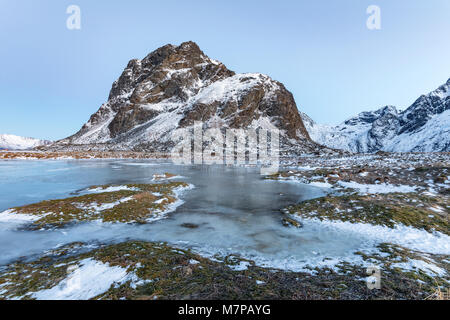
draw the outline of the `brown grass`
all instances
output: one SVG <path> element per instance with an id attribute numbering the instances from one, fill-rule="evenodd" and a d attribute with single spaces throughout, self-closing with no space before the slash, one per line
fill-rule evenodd
<path id="1" fill-rule="evenodd" d="M 443 291 L 438 287 L 437 288 L 434 293 L 433 293 L 426 298 L 424 299 L 427 300 L 450 300 L 450 288 L 447 288 L 447 289 Z"/>

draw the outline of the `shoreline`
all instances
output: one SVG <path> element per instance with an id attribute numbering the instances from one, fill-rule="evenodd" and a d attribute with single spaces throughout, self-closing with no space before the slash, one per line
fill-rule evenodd
<path id="1" fill-rule="evenodd" d="M 129 151 L 117 151 L 113 152 L 109 151 L 87 151 L 83 152 L 77 151 L 38 151 L 32 150 L 30 151 L 0 151 L 0 161 L 3 160 L 97 160 L 95 159 L 104 160 L 133 159 L 151 160 L 164 159 L 170 158 L 170 154 L 137 152 Z"/>
<path id="2" fill-rule="evenodd" d="M 125 159 L 141 159 L 145 160 L 168 159 L 173 156 L 169 153 L 158 153 L 138 151 L 52 151 L 30 150 L 0 150 L 0 160 L 67 160 L 81 160 L 85 159 L 89 160 L 100 159 L 108 160 Z M 379 152 L 375 153 L 353 153 L 334 155 L 326 154 L 322 155 L 318 154 L 305 154 L 285 156 L 280 156 L 281 162 L 291 165 L 296 161 L 298 165 L 312 162 L 309 160 L 320 159 L 326 161 L 334 161 L 332 160 L 342 161 L 346 159 L 352 159 L 373 158 L 377 159 L 394 158 L 413 160 L 425 160 L 435 156 L 446 158 L 445 160 L 450 162 L 450 152 L 410 152 L 398 153 Z"/>

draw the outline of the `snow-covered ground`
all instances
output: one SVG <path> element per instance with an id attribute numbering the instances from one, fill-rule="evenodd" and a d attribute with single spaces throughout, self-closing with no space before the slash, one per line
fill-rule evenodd
<path id="1" fill-rule="evenodd" d="M 80 261 L 79 265 L 75 266 L 69 275 L 57 285 L 49 289 L 42 290 L 32 294 L 32 297 L 39 300 L 87 300 L 103 293 L 109 289 L 112 284 L 120 284 L 130 280 L 130 276 L 125 268 L 117 267 L 118 266 L 112 267 L 107 264 L 89 258 L 84 260 Z"/>
<path id="2" fill-rule="evenodd" d="M 365 194 L 388 193 L 406 193 L 415 192 L 417 188 L 412 186 L 402 185 L 393 185 L 385 183 L 379 184 L 362 184 L 354 182 L 347 182 L 341 181 L 337 183 L 344 188 L 355 189 L 359 191 L 360 193 Z"/>

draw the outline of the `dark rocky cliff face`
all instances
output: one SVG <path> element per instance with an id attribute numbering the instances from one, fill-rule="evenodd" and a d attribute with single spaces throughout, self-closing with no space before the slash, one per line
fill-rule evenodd
<path id="1" fill-rule="evenodd" d="M 261 74 L 236 74 L 221 63 L 206 56 L 194 42 L 184 42 L 180 46 L 166 45 L 156 50 L 141 60 L 131 60 L 118 80 L 114 82 L 107 101 L 76 134 L 58 142 L 54 146 L 83 145 L 103 145 L 110 149 L 148 149 L 149 145 L 153 151 L 167 151 L 167 143 L 170 133 L 177 128 L 190 127 L 197 121 L 202 121 L 208 126 L 219 126 L 223 128 L 256 128 L 269 125 L 280 129 L 283 141 L 289 141 L 292 147 L 299 142 L 297 147 L 307 152 L 316 151 L 318 146 L 311 141 L 300 116 L 292 94 L 281 83 Z"/>
<path id="2" fill-rule="evenodd" d="M 415 132 L 425 125 L 432 116 L 443 113 L 445 111 L 450 109 L 450 97 L 449 93 L 450 89 L 450 78 L 446 83 L 438 88 L 438 89 L 427 95 L 423 95 L 416 100 L 401 116 L 401 123 L 402 127 L 398 134 Z"/>

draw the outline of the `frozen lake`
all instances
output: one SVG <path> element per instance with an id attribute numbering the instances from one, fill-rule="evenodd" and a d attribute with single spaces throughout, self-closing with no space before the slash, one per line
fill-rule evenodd
<path id="1" fill-rule="evenodd" d="M 193 184 L 195 188 L 182 194 L 183 204 L 166 219 L 144 225 L 111 224 L 94 222 L 84 223 L 58 230 L 44 231 L 24 231 L 9 223 L 0 222 L 0 265 L 22 257 L 34 256 L 54 247 L 76 241 L 118 242 L 128 240 L 163 241 L 184 248 L 191 248 L 196 252 L 207 255 L 222 254 L 237 254 L 254 260 L 263 265 L 295 270 L 302 268 L 306 263 L 315 262 L 319 264 L 324 258 L 338 259 L 360 249 L 365 240 L 361 235 L 342 232 L 318 223 L 306 223 L 302 229 L 284 227 L 281 222 L 282 216 L 280 209 L 295 203 L 324 195 L 325 190 L 305 185 L 264 180 L 257 168 L 214 166 L 178 166 L 166 161 L 100 160 L 56 160 L 52 161 L 0 161 L 0 212 L 12 207 L 38 202 L 43 200 L 69 197 L 77 191 L 93 185 L 137 183 L 152 183 L 153 174 L 169 172 L 183 177 L 177 180 Z M 199 225 L 193 229 L 183 227 L 187 223 Z"/>

